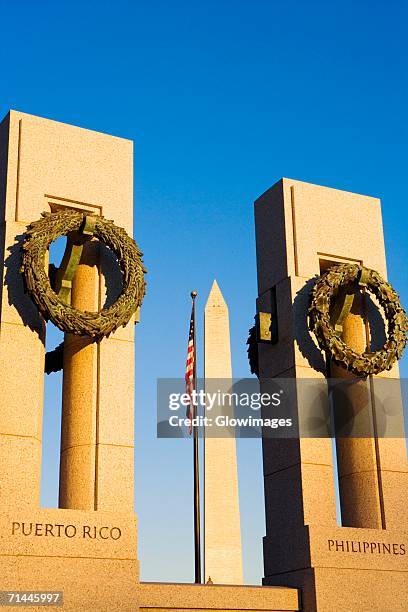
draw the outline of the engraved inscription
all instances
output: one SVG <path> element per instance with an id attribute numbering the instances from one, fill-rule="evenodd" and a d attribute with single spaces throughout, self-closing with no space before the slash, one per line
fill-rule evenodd
<path id="1" fill-rule="evenodd" d="M 404 543 L 395 543 L 373 542 L 353 540 L 346 540 L 328 539 L 328 547 L 329 551 L 334 552 L 360 553 L 365 554 L 401 555 L 406 555 L 406 547 Z"/>
<path id="2" fill-rule="evenodd" d="M 107 526 L 83 525 L 78 526 L 71 524 L 66 525 L 62 524 L 22 522 L 12 522 L 11 529 L 12 535 L 42 537 L 75 538 L 109 540 L 119 540 L 122 535 L 121 529 L 115 526 L 111 527 Z"/>

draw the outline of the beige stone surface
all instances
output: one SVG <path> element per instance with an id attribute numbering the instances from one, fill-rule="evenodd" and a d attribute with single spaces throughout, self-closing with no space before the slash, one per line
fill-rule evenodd
<path id="1" fill-rule="evenodd" d="M 1 473 L 0 492 L 0 508 L 14 507 L 25 508 L 38 508 L 40 501 L 40 477 L 41 455 L 41 441 L 30 437 L 6 434 L 0 436 L 0 469 Z"/>
<path id="2" fill-rule="evenodd" d="M 98 387 L 98 374 L 97 370 L 98 356 L 98 346 L 89 339 L 81 338 L 67 333 L 64 344 L 64 366 L 63 395 L 64 417 L 62 427 L 62 449 L 69 448 L 75 445 L 82 445 L 88 443 L 95 435 L 96 422 L 95 413 L 95 405 L 97 401 Z M 81 407 L 76 407 L 79 402 Z"/>
<path id="3" fill-rule="evenodd" d="M 0 481 L 0 506 L 12 504 L 24 506 L 39 504 L 40 486 L 42 424 L 42 405 L 44 372 L 44 324 L 25 295 L 19 269 L 20 265 L 19 254 L 22 225 L 11 222 L 6 224 L 3 217 L 0 221 L 0 380 L 1 387 L 0 400 L 0 465 L 3 475 Z M 0 131 L 6 129 L 3 122 Z M 4 187 L 4 183 L 0 188 L 0 194 Z M 0 211 L 4 210 L 0 201 Z"/>
<path id="4" fill-rule="evenodd" d="M 359 569 L 345 570 L 330 568 L 314 569 L 316 585 L 317 607 L 318 612 L 350 612 L 356 610 L 363 612 L 405 612 L 408 594 L 406 576 L 401 572 L 382 572 L 374 570 L 367 571 Z"/>
<path id="5" fill-rule="evenodd" d="M 273 525 L 273 532 L 281 533 L 285 526 L 289 526 L 295 530 L 307 523 L 336 524 L 336 511 L 334 493 L 333 470 L 331 465 L 315 464 L 310 464 L 298 461 L 297 463 L 265 477 L 265 509 L 268 520 L 267 527 L 267 537 L 269 533 L 268 524 Z M 267 539 L 266 547 L 273 541 Z M 271 544 L 271 555 L 275 544 Z M 292 537 L 296 537 L 294 532 Z"/>
<path id="6" fill-rule="evenodd" d="M 386 277 L 386 268 L 380 199 L 288 179 L 283 179 L 286 218 L 289 222 L 287 231 L 292 233 L 292 245 L 287 241 L 287 251 L 293 266 L 289 268 L 289 275 L 294 274 L 309 278 L 315 273 L 319 258 L 338 258 L 347 261 L 360 261 L 367 267 L 373 268 Z M 296 256 L 294 250 L 289 247 L 296 247 Z"/>
<path id="7" fill-rule="evenodd" d="M 286 524 L 296 528 L 307 523 L 336 524 L 335 485 L 333 471 L 333 458 L 332 441 L 325 433 L 325 437 L 302 437 L 298 439 L 263 439 L 263 461 L 265 484 L 265 495 L 267 523 L 267 536 L 265 540 L 265 551 L 270 550 L 267 554 L 272 554 L 276 546 L 274 539 L 269 538 L 268 523 L 273 527 L 273 531 L 279 533 Z M 296 367 L 281 375 L 289 378 L 298 379 L 297 390 L 297 401 L 300 424 L 308 419 L 309 407 L 315 409 L 314 394 L 308 391 L 309 381 L 305 387 L 305 377 L 319 381 L 319 389 L 322 375 L 308 367 Z"/>
<path id="8" fill-rule="evenodd" d="M 64 610 L 83 611 L 137 610 L 137 585 L 139 570 L 136 555 L 136 516 L 130 513 L 91 512 L 57 509 L 31 509 L 0 512 L 0 562 L 1 590 L 64 591 Z"/>
<path id="9" fill-rule="evenodd" d="M 256 216 L 255 220 L 257 240 L 258 280 L 260 294 L 287 277 L 294 275 L 310 279 L 319 267 L 319 259 L 362 262 L 365 266 L 373 268 L 386 277 L 386 270 L 380 201 L 375 198 L 285 178 L 284 177 L 255 201 Z M 271 230 L 280 240 L 270 240 Z M 358 235 L 358 241 L 353 242 L 352 234 Z"/>
<path id="10" fill-rule="evenodd" d="M 294 546 L 289 540 L 282 546 L 278 536 L 275 542 L 276 552 L 274 564 L 269 566 L 270 574 L 265 580 L 266 584 L 275 584 L 300 587 L 302 591 L 302 599 L 306 612 L 325 612 L 365 610 L 377 610 L 383 612 L 390 610 L 404 610 L 408 585 L 406 574 L 408 567 L 408 533 L 402 531 L 322 526 L 313 525 L 296 532 L 297 541 Z M 286 529 L 282 534 L 287 537 L 289 533 Z"/>
<path id="11" fill-rule="evenodd" d="M 349 527 L 362 527 L 382 529 L 381 505 L 380 500 L 378 475 L 376 470 L 369 470 L 371 471 L 357 473 L 343 476 L 339 478 L 339 484 L 342 515 L 342 525 Z"/>
<path id="12" fill-rule="evenodd" d="M 0 523 L 1 545 L 0 557 L 5 556 L 34 556 L 76 558 L 136 559 L 136 517 L 134 513 L 71 510 L 59 509 L 40 509 L 28 508 L 23 510 L 15 509 L 0 513 Z"/>
<path id="13" fill-rule="evenodd" d="M 381 470 L 381 485 L 383 506 L 384 508 L 385 528 L 395 530 L 400 529 L 407 530 L 408 520 L 408 508 L 406 492 L 408 488 L 408 473 L 402 469 L 399 471 Z"/>
<path id="14" fill-rule="evenodd" d="M 91 510 L 96 509 L 95 500 L 97 461 L 98 402 L 100 385 L 99 366 L 99 346 L 89 338 L 77 336 L 73 334 L 64 334 L 64 345 L 61 444 L 59 507 L 64 508 Z M 84 244 L 80 263 L 77 268 L 72 284 L 71 299 L 72 306 L 83 311 L 97 311 L 99 307 L 98 243 L 94 240 Z"/>
<path id="15" fill-rule="evenodd" d="M 100 387 L 99 398 L 99 416 L 98 437 L 100 445 L 104 443 L 126 446 L 133 446 L 134 434 L 134 378 L 135 356 L 134 342 L 115 338 L 103 339 L 100 348 L 100 355 L 99 359 L 100 377 L 105 383 Z M 112 375 L 112 365 L 115 365 L 114 375 Z"/>
<path id="16" fill-rule="evenodd" d="M 75 445 L 69 448 L 61 449 L 60 462 L 59 501 L 59 507 L 63 509 L 95 510 L 95 477 L 96 449 L 95 444 L 85 444 L 83 445 Z"/>
<path id="17" fill-rule="evenodd" d="M 89 612 L 93 610 L 99 612 L 110 612 L 114 610 L 126 612 L 138 611 L 137 564 L 134 560 L 96 558 L 32 557 L 27 556 L 19 557 L 0 557 L 0 571 L 2 578 L 2 584 L 5 590 L 26 590 L 47 592 L 52 591 L 62 591 L 64 604 L 60 609 L 71 612 Z M 36 612 L 43 612 L 45 606 L 30 606 L 29 609 Z M 15 607 L 4 606 L 4 610 L 15 610 Z"/>
<path id="18" fill-rule="evenodd" d="M 273 585 L 276 580 L 279 584 L 291 585 L 296 584 L 301 586 L 303 610 L 307 612 L 387 612 L 392 611 L 402 612 L 406 611 L 407 585 L 406 578 L 402 572 L 382 572 L 374 570 L 346 569 L 333 568 L 329 567 L 303 570 L 287 573 L 283 573 L 273 578 L 268 578 L 269 583 Z"/>
<path id="19" fill-rule="evenodd" d="M 115 223 L 132 233 L 133 208 L 132 204 L 133 174 L 133 143 L 128 140 L 29 115 L 11 110 L 10 117 L 10 134 L 9 163 L 15 171 L 8 175 L 6 210 L 6 219 L 27 222 L 38 217 L 38 208 L 45 210 L 49 202 L 58 203 L 62 206 L 67 205 L 71 202 L 79 206 L 84 205 L 95 208 L 108 218 L 114 217 Z"/>
<path id="20" fill-rule="evenodd" d="M 211 430 L 211 435 L 217 434 L 217 438 L 207 436 L 204 441 L 204 582 L 210 577 L 214 584 L 243 584 L 242 554 L 236 447 L 235 438 L 230 436 L 230 432 L 226 428 L 224 432 Z M 229 392 L 232 380 L 229 323 L 228 308 L 217 283 L 214 281 L 205 309 L 205 362 L 204 366 L 205 388 L 207 392 Z M 215 406 L 210 415 L 215 419 L 215 414 L 233 413 L 233 407 Z"/>
<path id="21" fill-rule="evenodd" d="M 6 435 L 16 435 L 34 438 L 41 442 L 42 432 L 42 404 L 36 403 L 36 398 L 42 397 L 44 380 L 44 347 L 38 336 L 27 327 L 6 322 L 1 324 L 0 335 L 0 371 L 2 390 L 0 397 L 0 433 Z M 26 375 L 32 372 L 32 376 Z"/>
<path id="22" fill-rule="evenodd" d="M 391 571 L 404 572 L 408 571 L 408 531 L 387 529 L 386 530 L 359 528 L 316 526 L 309 526 L 307 530 L 309 535 L 311 562 L 315 567 L 332 567 L 348 569 L 374 569 L 380 571 Z"/>
<path id="23" fill-rule="evenodd" d="M 133 446 L 128 447 L 102 444 L 98 445 L 98 472 L 96 494 L 96 509 L 110 511 L 132 511 L 134 507 L 134 450 Z"/>
<path id="24" fill-rule="evenodd" d="M 244 610 L 253 611 L 257 610 L 274 611 L 300 610 L 299 596 L 297 590 L 283 587 L 271 587 L 204 585 L 171 584 L 155 583 L 140 583 L 139 590 L 139 603 L 141 611 L 153 609 L 158 612 L 164 610 L 193 610 L 197 612 L 204 610 L 222 610 L 228 612 L 232 612 L 236 610 Z"/>

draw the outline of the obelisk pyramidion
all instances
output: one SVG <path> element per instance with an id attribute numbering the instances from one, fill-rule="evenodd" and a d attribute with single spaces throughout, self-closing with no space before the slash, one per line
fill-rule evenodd
<path id="1" fill-rule="evenodd" d="M 205 513 L 204 536 L 204 562 L 205 582 L 209 579 L 216 584 L 243 584 L 242 556 L 236 451 L 235 437 L 231 433 L 231 427 L 223 430 L 211 428 L 207 430 L 204 442 L 204 509 Z M 214 282 L 205 309 L 205 392 L 215 392 L 219 390 L 226 393 L 230 390 L 232 378 L 229 321 L 228 308 L 216 280 Z M 233 414 L 233 407 L 218 405 L 214 406 L 209 416 L 213 417 L 221 413 Z"/>

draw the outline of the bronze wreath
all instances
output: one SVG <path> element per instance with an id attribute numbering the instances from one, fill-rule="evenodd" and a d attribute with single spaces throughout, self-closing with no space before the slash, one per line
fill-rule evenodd
<path id="1" fill-rule="evenodd" d="M 365 376 L 391 369 L 396 360 L 400 358 L 407 342 L 408 320 L 406 314 L 400 303 L 398 295 L 390 284 L 383 279 L 378 272 L 356 264 L 340 264 L 333 267 L 319 277 L 312 291 L 309 313 L 309 327 L 314 333 L 321 349 L 325 351 L 334 362 L 359 376 Z M 330 309 L 340 288 L 344 288 L 353 284 L 357 285 L 363 271 L 367 290 L 374 294 L 383 308 L 387 325 L 388 337 L 383 347 L 375 352 L 365 352 L 360 354 L 351 349 L 334 330 L 330 322 Z"/>
<path id="2" fill-rule="evenodd" d="M 113 222 L 102 217 L 95 217 L 93 235 L 112 250 L 116 256 L 122 273 L 123 289 L 115 303 L 99 312 L 82 311 L 62 302 L 52 288 L 44 266 L 45 255 L 51 243 L 59 237 L 80 229 L 85 219 L 86 213 L 68 210 L 52 213 L 42 213 L 42 218 L 30 224 L 23 244 L 23 261 L 21 270 L 24 276 L 26 290 L 46 320 L 50 319 L 55 325 L 65 332 L 97 338 L 107 336 L 121 326 L 125 326 L 142 302 L 145 292 L 144 268 L 142 262 L 142 254 L 133 239 L 121 228 L 115 226 Z"/>

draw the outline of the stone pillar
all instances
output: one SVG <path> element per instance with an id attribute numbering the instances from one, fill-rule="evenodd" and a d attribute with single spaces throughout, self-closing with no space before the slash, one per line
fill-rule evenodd
<path id="1" fill-rule="evenodd" d="M 64 610 L 137 610 L 138 564 L 134 499 L 134 320 L 97 344 L 67 334 L 65 340 L 60 496 L 60 509 L 40 509 L 41 437 L 44 370 L 45 326 L 30 298 L 24 294 L 20 265 L 20 246 L 28 224 L 39 218 L 43 211 L 52 212 L 66 208 L 104 216 L 133 235 L 133 144 L 127 140 L 12 111 L 0 125 L 0 264 L 2 281 L 0 285 L 0 488 L 0 570 L 3 590 L 52 590 L 56 588 L 64 591 Z M 75 307 L 95 310 L 114 300 L 120 273 L 110 250 L 93 241 L 86 245 L 73 285 L 72 299 Z"/>
<path id="2" fill-rule="evenodd" d="M 303 587 L 303 607 L 309 612 L 317 610 L 381 609 L 404 610 L 407 593 L 406 586 L 407 557 L 403 552 L 408 532 L 408 509 L 404 502 L 408 481 L 405 439 L 376 437 L 381 427 L 381 411 L 388 408 L 402 429 L 403 418 L 402 405 L 395 392 L 392 409 L 385 381 L 393 377 L 398 380 L 398 365 L 393 370 L 355 387 L 353 401 L 368 394 L 376 399 L 363 416 L 373 428 L 373 439 L 336 440 L 344 527 L 337 526 L 332 440 L 326 437 L 302 437 L 291 440 L 263 439 L 266 521 L 266 535 L 264 543 L 265 584 Z M 325 358 L 308 330 L 307 309 L 314 276 L 335 263 L 360 263 L 387 277 L 380 203 L 377 199 L 282 178 L 255 202 L 255 212 L 258 279 L 257 312 L 275 312 L 277 317 L 278 339 L 277 344 L 259 343 L 258 348 L 260 378 L 294 378 L 297 389 L 295 408 L 301 426 L 305 419 L 306 406 L 301 384 L 303 379 L 316 379 L 324 390 L 327 367 Z M 344 328 L 344 339 L 362 349 L 365 342 L 360 312 L 350 314 Z M 390 556 L 386 551 L 392 549 L 392 542 L 401 543 Z M 337 426 L 342 414 L 336 414 Z M 276 294 L 276 306 L 271 300 Z"/>
<path id="3" fill-rule="evenodd" d="M 229 428 L 222 430 L 211 428 L 211 436 L 205 437 L 204 446 L 204 575 L 205 582 L 210 577 L 214 584 L 243 584 L 242 552 L 241 541 L 236 448 L 235 438 Z M 215 280 L 205 308 L 205 388 L 207 392 L 230 392 L 232 380 L 229 322 L 228 307 Z M 211 412 L 212 419 L 217 414 L 233 414 L 233 406 L 214 406 Z"/>
<path id="4" fill-rule="evenodd" d="M 65 334 L 64 347 L 61 440 L 60 475 L 60 486 L 59 507 L 86 510 L 96 510 L 96 456 L 97 434 L 98 377 L 98 343 L 89 338 L 77 336 L 73 334 Z M 71 305 L 81 310 L 95 311 L 99 309 L 99 277 L 98 273 L 99 255 L 98 242 L 92 241 L 84 244 L 81 260 L 73 279 Z"/>
<path id="5" fill-rule="evenodd" d="M 347 388 L 341 388 L 341 396 L 337 402 L 335 393 L 333 402 L 339 494 L 341 511 L 341 521 L 343 526 L 379 529 L 383 528 L 382 509 L 382 494 L 379 481 L 377 454 L 377 441 L 374 434 L 373 408 L 369 380 L 356 380 L 355 376 L 343 368 L 331 363 L 328 372 L 328 376 L 348 381 Z M 369 345 L 369 340 L 361 313 L 365 312 L 364 295 L 356 295 L 351 311 L 344 321 L 342 338 L 346 344 L 359 353 L 363 353 Z M 352 428 L 345 423 L 346 418 L 349 424 L 352 418 L 355 424 Z M 359 437 L 358 430 L 367 432 L 365 436 Z M 349 437 L 353 428 L 355 437 Z M 343 425 L 349 435 L 345 436 Z"/>
<path id="6" fill-rule="evenodd" d="M 132 511 L 134 490 L 133 471 L 133 412 L 134 394 L 132 381 L 134 374 L 133 323 L 124 330 L 119 330 L 110 337 L 97 342 L 70 334 L 65 334 L 64 347 L 63 407 L 61 434 L 60 493 L 60 507 L 88 510 L 104 509 L 109 510 Z M 80 264 L 73 279 L 72 296 L 72 305 L 82 310 L 96 311 L 102 307 L 107 299 L 112 304 L 122 287 L 115 287 L 121 273 L 110 252 L 96 241 L 85 243 Z M 114 295 L 107 296 L 107 287 L 112 294 L 112 284 Z M 113 409 L 110 404 L 110 398 L 114 400 Z M 103 365 L 104 369 L 103 378 L 100 371 Z M 118 378 L 112 377 L 113 370 Z"/>

